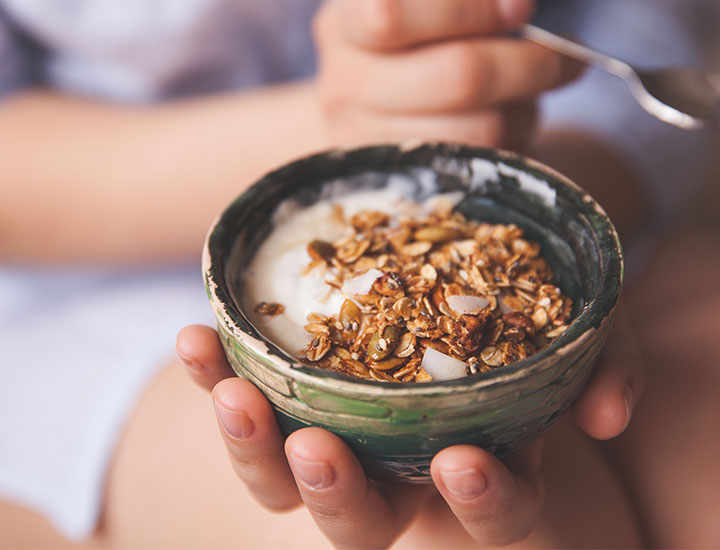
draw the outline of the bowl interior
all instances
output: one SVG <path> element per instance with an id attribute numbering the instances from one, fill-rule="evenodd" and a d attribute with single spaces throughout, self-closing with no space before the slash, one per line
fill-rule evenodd
<path id="1" fill-rule="evenodd" d="M 504 374 L 521 371 L 534 361 L 548 355 L 602 321 L 613 308 L 620 292 L 623 268 L 618 237 L 609 219 L 593 199 L 566 178 L 540 163 L 507 152 L 445 144 L 433 144 L 405 150 L 396 146 L 376 146 L 344 152 L 323 153 L 297 161 L 265 176 L 243 194 L 222 214 L 208 238 L 209 270 L 216 284 L 215 292 L 238 329 L 266 342 L 269 353 L 277 355 L 298 371 L 322 377 L 348 379 L 342 375 L 298 365 L 298 361 L 264 338 L 249 321 L 243 310 L 244 270 L 259 245 L 272 229 L 273 214 L 281 203 L 291 198 L 303 205 L 309 205 L 334 193 L 348 192 L 354 189 L 383 187 L 394 178 L 410 184 L 418 199 L 438 192 L 462 191 L 466 196 L 455 208 L 468 218 L 493 223 L 514 223 L 523 228 L 529 238 L 540 243 L 543 255 L 555 272 L 558 285 L 574 302 L 573 321 L 568 329 L 546 349 L 524 360 L 502 369 L 445 382 L 432 382 L 423 386 L 467 384 L 480 378 L 493 378 L 499 370 Z M 356 384 L 397 388 L 405 385 L 352 379 Z"/>

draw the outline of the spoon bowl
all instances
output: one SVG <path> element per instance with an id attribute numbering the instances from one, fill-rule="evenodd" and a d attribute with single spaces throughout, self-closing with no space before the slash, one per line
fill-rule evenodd
<path id="1" fill-rule="evenodd" d="M 638 77 L 646 93 L 634 92 L 639 102 L 646 101 L 645 109 L 652 113 L 652 109 L 656 110 L 655 117 L 688 129 L 717 127 L 720 123 L 720 74 L 692 68 L 679 67 L 658 70 L 638 71 Z M 653 104 L 647 100 L 647 93 L 660 102 Z M 665 118 L 677 119 L 676 123 Z"/>
<path id="2" fill-rule="evenodd" d="M 520 31 L 521 37 L 583 62 L 600 68 L 625 80 L 636 100 L 643 109 L 660 120 L 678 127 L 691 130 L 720 128 L 720 74 L 700 69 L 685 67 L 644 70 L 637 69 L 626 63 L 533 25 L 525 24 Z"/>

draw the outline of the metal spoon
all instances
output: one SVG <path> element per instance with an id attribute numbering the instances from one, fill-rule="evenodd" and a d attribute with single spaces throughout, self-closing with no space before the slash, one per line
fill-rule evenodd
<path id="1" fill-rule="evenodd" d="M 720 74 L 693 68 L 670 68 L 654 70 L 639 70 L 626 63 L 532 25 L 526 24 L 520 29 L 520 36 L 524 38 L 571 57 L 600 68 L 623 79 L 627 84 L 636 100 L 648 113 L 665 122 L 684 129 L 704 129 L 720 127 Z"/>

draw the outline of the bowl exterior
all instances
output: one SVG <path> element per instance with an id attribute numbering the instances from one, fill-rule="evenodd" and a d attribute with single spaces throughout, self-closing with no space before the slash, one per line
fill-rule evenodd
<path id="1" fill-rule="evenodd" d="M 607 337 L 613 319 L 609 316 L 595 330 L 534 367 L 535 375 L 512 381 L 500 380 L 481 389 L 472 386 L 416 396 L 383 391 L 370 396 L 367 392 L 353 393 L 327 385 L 314 384 L 312 378 L 301 380 L 288 375 L 285 369 L 279 367 L 274 357 L 258 348 L 257 341 L 250 337 L 237 338 L 231 327 L 219 325 L 220 336 L 227 356 L 237 375 L 250 381 L 265 394 L 275 409 L 278 422 L 285 434 L 304 427 L 317 426 L 330 430 L 344 439 L 374 477 L 393 478 L 416 483 L 430 482 L 429 468 L 433 456 L 445 447 L 458 444 L 475 444 L 502 458 L 519 450 L 538 438 L 575 399 L 587 381 L 595 360 Z"/>

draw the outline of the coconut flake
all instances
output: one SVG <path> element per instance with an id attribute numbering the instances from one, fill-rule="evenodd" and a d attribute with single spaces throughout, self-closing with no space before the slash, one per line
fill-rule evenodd
<path id="1" fill-rule="evenodd" d="M 459 315 L 476 313 L 490 305 L 490 302 L 487 298 L 478 296 L 464 295 L 451 295 L 446 297 L 446 300 L 451 309 L 455 311 Z"/>
<path id="2" fill-rule="evenodd" d="M 432 376 L 434 380 L 440 381 L 445 380 L 450 380 L 466 376 L 467 364 L 449 356 L 430 347 L 427 347 L 422 360 L 421 366 Z"/>
<path id="3" fill-rule="evenodd" d="M 345 281 L 342 287 L 342 293 L 349 297 L 355 295 L 365 295 L 369 294 L 373 284 L 378 278 L 383 276 L 383 272 L 373 268 L 362 274 Z"/>

